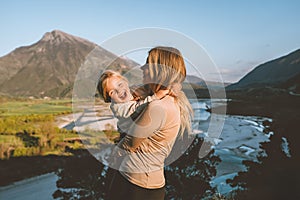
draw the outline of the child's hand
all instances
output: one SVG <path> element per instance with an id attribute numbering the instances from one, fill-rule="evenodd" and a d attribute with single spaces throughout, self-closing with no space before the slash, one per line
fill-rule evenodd
<path id="1" fill-rule="evenodd" d="M 171 85 L 170 88 L 169 95 L 174 97 L 178 96 L 178 95 L 182 88 L 182 85 L 179 83 L 175 83 Z"/>
<path id="2" fill-rule="evenodd" d="M 168 95 L 170 90 L 168 89 L 160 89 L 159 91 L 155 93 L 155 96 L 158 98 L 156 99 L 161 99 L 167 95 Z"/>
<path id="3" fill-rule="evenodd" d="M 174 96 L 172 97 L 177 97 L 182 88 L 182 85 L 179 83 L 175 83 L 171 85 L 169 89 L 160 89 L 157 93 L 156 91 L 155 96 L 159 99 L 161 99 L 167 95 Z"/>
<path id="4" fill-rule="evenodd" d="M 142 99 L 144 99 L 147 95 L 148 97 L 148 94 L 144 86 L 131 86 L 131 92 L 134 98 L 133 100 L 136 101 Z"/>

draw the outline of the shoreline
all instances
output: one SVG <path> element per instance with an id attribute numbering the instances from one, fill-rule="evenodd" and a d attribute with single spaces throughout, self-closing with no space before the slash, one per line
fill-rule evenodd
<path id="1" fill-rule="evenodd" d="M 45 174 L 55 172 L 60 168 L 62 168 L 66 162 L 68 158 L 67 156 L 61 156 L 49 155 L 47 156 L 42 156 L 20 157 L 14 157 L 7 160 L 0 160 L 0 172 L 1 176 L 0 183 L 0 187 L 4 187 L 12 184 L 19 181 Z"/>
<path id="2" fill-rule="evenodd" d="M 1 192 L 1 191 L 5 191 L 11 189 L 15 187 L 18 187 L 24 184 L 25 183 L 29 183 L 44 179 L 55 175 L 55 172 L 50 172 L 45 174 L 34 176 L 35 177 L 28 178 L 18 181 L 14 182 L 11 184 L 4 186 L 0 186 L 0 194 Z"/>
<path id="3" fill-rule="evenodd" d="M 100 106 L 89 108 L 85 108 L 84 112 L 64 115 L 62 116 L 58 116 L 56 120 L 56 126 L 60 128 L 73 129 L 79 132 L 83 131 L 87 128 L 95 130 L 104 130 L 106 124 L 111 124 L 116 131 L 116 126 L 117 120 L 113 116 L 111 112 L 107 106 Z M 66 156 L 61 156 L 47 155 L 49 156 L 25 157 L 17 157 L 19 158 L 14 157 L 8 160 L 0 160 L 3 164 L 1 166 L 8 165 L 3 162 L 9 162 L 12 167 L 16 163 L 22 162 L 27 163 L 35 162 L 33 163 L 39 163 L 38 160 L 41 159 L 45 161 L 50 168 L 47 170 L 43 169 L 42 171 L 45 173 L 49 173 L 54 171 L 58 169 L 61 165 L 57 166 L 54 170 L 52 163 L 48 159 L 52 160 L 51 157 L 56 162 L 64 162 L 63 160 L 67 158 Z M 0 181 L 0 186 L 11 184 L 11 183 L 38 175 L 42 173 L 39 169 L 41 167 L 36 167 L 36 170 L 29 171 L 29 174 L 25 175 L 24 176 L 22 172 L 17 174 L 21 176 L 15 176 L 11 175 L 11 177 L 6 180 L 6 177 L 1 179 L 7 181 Z M 101 117 L 97 116 L 97 111 L 101 110 Z M 37 173 L 32 172 L 37 170 Z M 37 161 L 31 161 L 35 159 Z M 4 169 L 5 172 L 1 174 L 6 174 Z"/>
<path id="4" fill-rule="evenodd" d="M 216 176 L 212 178 L 210 185 L 217 188 L 219 193 L 223 195 L 230 193 L 235 188 L 226 183 L 226 179 L 231 179 L 239 173 L 243 171 L 247 171 L 246 167 L 242 162 L 246 160 L 257 161 L 257 156 L 265 150 L 261 148 L 260 143 L 265 142 L 270 142 L 270 135 L 263 130 L 268 128 L 268 125 L 262 125 L 267 122 L 272 123 L 272 119 L 264 117 L 256 116 L 228 115 L 227 114 L 225 121 L 223 129 L 221 134 L 213 148 L 215 150 L 214 154 L 219 157 L 221 161 L 216 167 Z"/>
<path id="5" fill-rule="evenodd" d="M 60 168 L 65 163 L 68 158 L 69 157 L 62 156 L 58 157 L 60 156 L 55 157 L 50 155 L 48 159 L 50 160 L 46 161 L 41 161 L 40 164 L 33 164 L 30 160 L 32 159 L 29 157 L 23 157 L 18 159 L 22 160 L 26 163 L 29 163 L 28 168 L 32 168 L 32 166 L 36 166 L 36 169 L 32 169 L 33 173 L 29 175 L 28 174 L 24 175 L 23 173 L 19 173 L 24 176 L 20 179 L 19 180 L 23 180 L 28 178 L 38 176 L 36 175 L 41 175 L 39 171 L 37 174 L 37 169 L 39 169 L 40 165 L 42 166 L 47 165 L 48 167 L 48 163 L 56 163 L 56 159 L 60 160 L 61 162 Z M 236 104 L 232 104 L 228 106 L 231 108 L 227 111 L 227 115 L 229 116 L 246 118 L 249 117 L 254 117 L 262 119 L 266 119 L 266 116 L 252 115 L 247 114 L 244 110 L 249 110 L 253 113 L 256 111 L 249 108 L 245 108 L 242 112 L 232 114 L 232 108 L 238 108 L 241 104 L 238 104 L 239 105 L 238 107 Z M 95 122 L 95 120 L 103 119 L 108 120 L 113 120 L 109 114 L 100 117 L 96 116 L 90 112 L 87 112 L 85 116 L 86 117 L 76 118 L 82 121 L 82 125 L 86 123 L 87 122 Z M 235 174 L 233 171 L 231 174 L 230 170 L 226 172 L 224 172 L 218 176 L 219 180 L 217 180 L 220 187 L 223 187 L 223 190 L 227 190 L 225 185 L 223 183 L 228 177 Z M 69 114 L 68 123 L 65 121 L 62 127 L 66 127 L 66 126 L 70 125 L 69 128 L 73 126 L 78 125 L 69 117 L 74 115 L 73 114 Z M 14 169 L 8 169 L 6 170 L 15 176 L 19 178 L 22 176 L 19 176 L 14 173 Z M 250 151 L 246 148 L 242 147 L 242 148 L 238 150 L 242 151 L 247 152 L 251 155 L 251 148 Z M 16 181 L 18 180 L 11 178 L 9 182 L 8 180 L 6 185 L 12 184 Z M 248 125 L 249 127 L 253 125 L 255 126 L 256 125 L 252 122 L 248 121 Z M 4 186 L 3 185 L 3 181 L 1 183 L 1 180 L 5 180 L 5 178 L 1 178 L 0 183 L 0 187 Z M 266 123 L 269 125 L 274 123 L 274 121 L 270 122 L 270 121 Z M 3 165 L 2 161 L 0 161 L 0 170 Z M 100 125 L 97 122 L 95 127 L 99 128 Z M 41 156 L 41 158 L 37 158 L 35 159 L 40 159 L 42 160 L 45 156 Z M 287 112 L 284 116 L 288 116 L 289 112 Z M 106 123 L 102 123 L 102 129 L 105 124 Z M 272 121 L 274 116 L 277 117 L 276 115 L 272 115 Z M 261 109 L 261 107 L 257 105 L 257 108 Z M 77 156 L 75 155 L 73 156 L 69 156 L 73 158 Z M 58 170 L 60 166 L 57 166 L 56 170 Z M 49 169 L 45 172 L 45 173 L 49 173 Z M 6 173 L 1 172 L 1 176 Z M 280 119 L 284 119 L 282 115 Z M 227 162 L 230 164 L 233 162 Z M 229 149 L 230 152 L 232 149 L 231 147 L 231 150 Z M 53 158 L 55 158 L 54 160 L 53 162 Z M 255 130 L 259 131 L 258 129 Z M 248 105 L 247 102 L 246 105 Z M 288 120 L 288 118 L 285 119 Z M 247 145 L 244 146 L 247 147 Z M 17 166 L 19 166 L 18 163 Z M 276 111 L 279 112 L 281 111 Z"/>
<path id="6" fill-rule="evenodd" d="M 44 174 L 56 172 L 60 168 L 62 168 L 69 158 L 77 156 L 75 155 L 70 156 L 66 156 L 50 155 L 52 154 L 44 156 L 35 156 L 11 157 L 10 159 L 0 160 L 0 188 L 3 187 L 8 186 L 17 182 L 25 180 L 39 176 Z M 94 123 L 95 125 L 89 128 L 100 130 L 104 130 L 107 123 L 112 124 L 116 130 L 116 119 L 112 115 L 107 107 L 103 106 L 98 106 L 93 110 L 85 110 L 86 112 L 58 116 L 55 121 L 56 126 L 60 128 L 73 129 L 75 128 L 77 131 L 84 130 L 83 126 L 84 127 L 89 123 Z M 100 117 L 96 116 L 96 110 L 101 110 L 105 115 Z M 79 134 L 80 138 L 82 136 Z M 82 127 L 79 126 L 82 125 Z"/>
<path id="7" fill-rule="evenodd" d="M 58 179 L 58 176 L 54 173 L 48 173 L 42 175 L 31 178 L 17 182 L 8 186 L 2 187 L 0 187 L 0 199 L 21 199 L 25 200 L 40 199 L 40 200 L 47 199 L 51 199 L 51 198 L 56 190 L 56 183 Z"/>

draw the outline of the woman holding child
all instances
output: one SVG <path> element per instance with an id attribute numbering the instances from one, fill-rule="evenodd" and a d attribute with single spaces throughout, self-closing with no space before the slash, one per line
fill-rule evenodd
<path id="1" fill-rule="evenodd" d="M 124 87 L 112 76 L 107 77 L 101 76 L 98 87 L 99 93 L 106 99 L 112 100 L 117 93 L 116 99 L 129 98 L 118 106 L 118 102 L 111 101 L 114 114 L 126 113 L 128 116 L 120 116 L 125 118 L 132 114 L 136 114 L 132 122 L 125 127 L 126 136 L 118 143 L 113 155 L 116 157 L 120 156 L 119 159 L 118 171 L 114 177 L 108 199 L 126 199 L 135 200 L 139 199 L 152 200 L 157 200 L 164 199 L 165 193 L 164 162 L 170 153 L 178 135 L 182 135 L 184 131 L 190 131 L 191 125 L 191 115 L 192 111 L 190 103 L 183 92 L 179 89 L 169 92 L 176 85 L 181 85 L 186 76 L 186 70 L 183 58 L 181 54 L 177 49 L 170 47 L 155 47 L 149 51 L 148 57 L 145 65 L 140 68 L 143 70 L 143 81 L 148 95 L 143 100 L 135 101 L 124 85 Z M 146 105 L 137 115 L 136 110 L 142 105 Z"/>

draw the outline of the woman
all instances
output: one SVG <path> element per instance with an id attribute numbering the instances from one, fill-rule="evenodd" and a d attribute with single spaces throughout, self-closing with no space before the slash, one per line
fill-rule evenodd
<path id="1" fill-rule="evenodd" d="M 115 152 L 119 155 L 123 155 L 119 167 L 119 171 L 116 175 L 113 181 L 109 199 L 128 199 L 132 200 L 139 199 L 154 200 L 164 199 L 165 192 L 164 163 L 171 151 L 178 133 L 182 135 L 185 130 L 190 131 L 191 125 L 191 115 L 192 111 L 191 106 L 184 93 L 181 90 L 176 92 L 176 97 L 168 95 L 161 99 L 150 103 L 144 111 L 135 121 L 129 129 L 128 135 L 120 141 Z M 177 49 L 169 47 L 155 47 L 149 51 L 148 57 L 145 65 L 140 68 L 143 70 L 143 79 L 149 90 L 149 96 L 162 89 L 170 88 L 172 84 L 177 83 L 181 84 L 184 80 L 186 76 L 186 70 L 183 58 L 181 54 Z"/>

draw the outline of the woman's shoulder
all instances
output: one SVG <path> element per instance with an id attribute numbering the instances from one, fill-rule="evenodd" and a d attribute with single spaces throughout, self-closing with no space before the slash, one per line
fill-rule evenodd
<path id="1" fill-rule="evenodd" d="M 173 122 L 177 120 L 180 120 L 180 109 L 176 102 L 175 101 L 174 97 L 168 96 L 167 96 L 162 99 L 151 102 L 148 106 L 147 109 L 148 112 L 153 114 L 154 116 L 163 118 L 169 122 Z"/>

